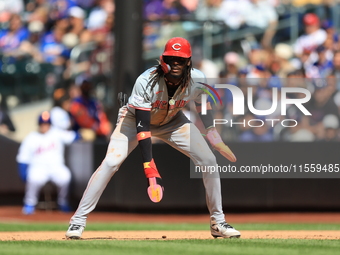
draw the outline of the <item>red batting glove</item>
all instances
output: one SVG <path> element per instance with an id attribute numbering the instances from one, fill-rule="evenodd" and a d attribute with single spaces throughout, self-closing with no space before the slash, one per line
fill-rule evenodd
<path id="1" fill-rule="evenodd" d="M 209 142 L 213 147 L 215 149 L 223 156 L 232 162 L 236 162 L 236 157 L 227 145 L 225 144 L 215 128 L 211 128 L 207 130 L 207 132 L 206 136 Z"/>

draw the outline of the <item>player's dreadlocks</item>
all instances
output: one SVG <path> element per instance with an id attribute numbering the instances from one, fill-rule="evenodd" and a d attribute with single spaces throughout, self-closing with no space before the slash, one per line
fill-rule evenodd
<path id="1" fill-rule="evenodd" d="M 151 78 L 148 85 L 150 85 L 150 91 L 151 91 L 160 79 L 160 78 L 164 76 L 164 71 L 163 71 L 160 63 L 157 65 L 155 65 L 155 69 L 156 68 L 151 74 Z M 191 58 L 189 58 L 190 64 L 184 69 L 183 78 L 183 79 L 180 86 L 183 92 L 189 85 L 191 81 L 191 70 L 193 69 L 192 64 Z"/>

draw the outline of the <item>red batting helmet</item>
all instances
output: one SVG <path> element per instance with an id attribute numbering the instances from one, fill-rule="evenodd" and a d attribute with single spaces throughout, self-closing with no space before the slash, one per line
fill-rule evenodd
<path id="1" fill-rule="evenodd" d="M 309 13 L 305 15 L 304 14 L 303 23 L 306 25 L 318 25 L 319 23 L 319 19 L 317 15 L 313 13 Z"/>
<path id="2" fill-rule="evenodd" d="M 185 39 L 180 37 L 175 37 L 173 38 L 172 38 L 166 43 L 164 51 L 162 55 L 165 56 L 174 56 L 186 58 L 190 58 L 192 53 L 191 50 L 191 46 L 189 42 Z"/>

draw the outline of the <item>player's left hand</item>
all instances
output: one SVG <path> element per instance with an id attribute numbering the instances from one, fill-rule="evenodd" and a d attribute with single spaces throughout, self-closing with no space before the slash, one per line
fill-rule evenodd
<path id="1" fill-rule="evenodd" d="M 210 128 L 207 130 L 207 134 L 206 136 L 209 142 L 213 147 L 215 149 L 223 156 L 232 162 L 236 162 L 237 161 L 236 157 L 229 147 L 225 144 L 215 128 Z"/>

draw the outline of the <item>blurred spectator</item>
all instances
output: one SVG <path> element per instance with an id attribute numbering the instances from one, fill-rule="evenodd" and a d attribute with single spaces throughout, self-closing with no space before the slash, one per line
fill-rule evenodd
<path id="1" fill-rule="evenodd" d="M 196 9 L 197 0 L 193 1 L 169 0 L 150 0 L 145 4 L 144 9 L 144 16 L 147 20 L 151 21 L 164 20 L 170 20 L 174 21 L 187 18 L 186 16 Z M 191 9 L 189 11 L 186 6 Z"/>
<path id="2" fill-rule="evenodd" d="M 165 19 L 175 21 L 175 20 L 179 20 L 182 18 L 186 18 L 184 17 L 191 13 L 189 11 L 185 6 L 183 6 L 180 0 L 163 0 L 163 9 L 162 18 Z"/>
<path id="3" fill-rule="evenodd" d="M 70 116 L 69 112 L 70 106 L 70 99 L 66 92 L 64 88 L 60 88 L 54 91 L 53 95 L 54 105 L 50 112 L 51 118 L 51 122 L 54 127 L 63 130 L 68 130 L 70 129 L 72 125 Z"/>
<path id="4" fill-rule="evenodd" d="M 74 43 L 77 38 L 72 36 L 72 34 L 68 34 L 71 36 L 66 36 L 65 22 L 68 19 L 64 19 L 58 21 L 52 31 L 52 32 L 46 34 L 42 39 L 40 47 L 41 52 L 43 60 L 43 62 L 49 63 L 53 65 L 53 72 L 54 76 L 53 87 L 63 87 L 63 83 L 65 79 L 64 74 L 67 62 L 70 56 L 71 48 L 70 48 Z M 69 47 L 65 46 L 68 45 Z"/>
<path id="5" fill-rule="evenodd" d="M 270 76 L 270 75 L 268 71 L 264 65 L 259 64 L 259 65 L 252 66 L 252 68 L 248 71 L 250 72 L 246 75 L 247 79 L 248 85 L 258 86 L 259 88 L 257 89 L 263 88 L 267 88 L 267 81 Z"/>
<path id="6" fill-rule="evenodd" d="M 90 10 L 95 4 L 96 0 L 75 0 L 76 4 L 80 7 L 86 10 Z"/>
<path id="7" fill-rule="evenodd" d="M 327 37 L 327 33 L 322 29 L 320 27 L 320 23 L 319 19 L 317 15 L 312 13 L 308 13 L 303 17 L 303 21 L 305 28 L 305 34 L 301 35 L 297 40 L 295 43 L 294 48 L 294 53 L 297 57 L 301 57 L 305 51 L 311 52 L 324 43 Z"/>
<path id="8" fill-rule="evenodd" d="M 41 47 L 41 38 L 44 31 L 44 25 L 41 21 L 38 20 L 30 22 L 28 28 L 30 33 L 29 36 L 28 40 L 23 41 L 20 46 L 20 51 L 24 54 L 31 56 L 34 60 L 38 62 L 42 62 L 44 61 L 43 56 L 40 51 Z"/>
<path id="9" fill-rule="evenodd" d="M 203 72 L 208 79 L 209 79 L 209 83 L 213 84 L 217 81 L 219 73 L 219 69 L 217 65 L 212 61 L 203 57 L 203 53 L 201 48 L 199 47 L 193 47 L 192 52 L 192 57 L 193 67 L 198 69 Z"/>
<path id="10" fill-rule="evenodd" d="M 278 21 L 278 16 L 275 9 L 265 0 L 250 0 L 250 5 L 245 5 L 244 14 L 245 22 L 247 26 L 251 29 L 251 32 L 258 34 L 255 35 L 262 46 L 267 48 L 272 46 L 272 39 L 276 32 L 276 28 Z"/>
<path id="11" fill-rule="evenodd" d="M 79 37 L 79 44 L 80 44 L 84 45 L 89 43 L 92 42 L 93 42 L 93 36 L 91 31 L 86 29 L 82 31 Z"/>
<path id="12" fill-rule="evenodd" d="M 65 144 L 69 144 L 78 139 L 80 137 L 73 131 L 68 131 L 57 129 L 51 127 L 51 121 L 49 112 L 45 111 L 39 116 L 38 123 L 38 131 L 31 132 L 23 141 L 19 147 L 19 151 L 17 155 L 17 159 L 20 177 L 26 184 L 26 188 L 24 200 L 24 205 L 22 210 L 23 214 L 28 215 L 33 214 L 38 201 L 39 193 L 42 187 L 49 181 L 55 183 L 58 189 L 58 204 L 60 211 L 69 212 L 70 208 L 68 202 L 68 196 L 69 186 L 71 179 L 71 175 L 70 171 L 66 166 L 64 162 L 64 148 Z"/>
<path id="13" fill-rule="evenodd" d="M 189 12 L 193 12 L 196 11 L 198 4 L 200 0 L 180 0 L 181 5 L 185 7 Z"/>
<path id="14" fill-rule="evenodd" d="M 334 15 L 338 9 L 338 4 L 332 1 L 320 1 L 233 0 L 144 0 L 144 16 L 151 21 L 144 26 L 144 38 L 143 45 L 145 50 L 155 50 L 172 36 L 189 37 L 196 42 L 201 43 L 201 36 L 191 36 L 189 32 L 202 25 L 202 22 L 182 22 L 181 20 L 193 17 L 193 11 L 196 19 L 201 21 L 210 20 L 217 21 L 213 26 L 212 35 L 222 33 L 227 40 L 233 39 L 233 34 L 239 37 L 245 34 L 244 38 L 228 41 L 223 45 L 229 52 L 222 58 L 226 49 L 216 45 L 212 48 L 213 59 L 204 59 L 201 50 L 193 49 L 192 61 L 195 67 L 202 70 L 209 79 L 213 78 L 222 82 L 238 86 L 245 91 L 248 86 L 252 86 L 255 100 L 262 97 L 268 98 L 272 87 L 290 86 L 296 87 L 307 84 L 303 78 L 326 78 L 332 76 L 340 79 L 340 41 L 336 26 L 340 18 Z M 0 1 L 0 15 L 1 27 L 7 29 L 0 32 L 0 50 L 16 57 L 32 57 L 35 62 L 54 64 L 53 87 L 68 87 L 67 83 L 83 75 L 90 76 L 96 87 L 97 99 L 105 103 L 112 100 L 106 93 L 112 72 L 114 38 L 113 33 L 115 5 L 113 0 L 25 0 Z M 270 46 L 278 18 L 275 7 L 280 15 L 280 19 L 284 18 L 283 9 L 287 10 L 291 3 L 295 6 L 306 6 L 306 8 L 299 8 L 298 15 L 309 12 L 302 17 L 306 33 L 291 45 L 281 42 L 282 36 L 277 36 L 274 51 Z M 95 48 L 94 50 L 81 52 L 77 59 L 70 59 L 70 51 L 77 45 L 82 45 L 81 49 Z M 228 104 L 226 109 L 218 113 L 225 118 L 232 112 L 232 104 Z M 314 128 L 304 124 L 299 130 L 316 132 Z M 228 102 L 232 99 L 231 94 L 219 92 Z M 72 86 L 72 91 L 78 93 L 79 87 Z M 228 28 L 221 26 L 218 21 L 223 21 Z M 334 82 L 335 86 L 340 90 L 340 82 Z M 289 76 L 289 81 L 277 79 Z M 322 139 L 320 131 L 316 139 Z M 23 3 L 26 3 L 26 11 L 23 10 Z M 104 91 L 104 96 L 100 96 L 99 91 Z M 8 21 L 11 16 L 11 27 Z M 281 29 L 275 33 L 282 33 Z M 242 49 L 244 53 L 237 53 Z"/>
<path id="15" fill-rule="evenodd" d="M 145 51 L 154 49 L 155 47 L 156 49 L 156 43 L 159 38 L 159 30 L 161 26 L 161 23 L 159 22 L 146 22 L 144 23 L 143 32 L 144 39 L 143 42 L 143 48 Z"/>
<path id="16" fill-rule="evenodd" d="M 245 125 L 247 126 L 239 136 L 239 141 L 244 142 L 270 142 L 274 141 L 272 133 L 266 121 L 264 121 L 260 122 L 261 118 L 257 117 L 250 113 L 248 113 L 246 118 Z M 257 127 L 252 127 L 249 125 L 255 126 Z"/>
<path id="17" fill-rule="evenodd" d="M 284 4 L 284 0 L 283 1 L 279 0 L 267 0 L 267 1 L 270 5 L 274 7 L 278 7 L 280 4 Z"/>
<path id="18" fill-rule="evenodd" d="M 105 97 L 105 102 L 112 100 L 106 92 L 109 88 L 110 81 L 112 73 L 114 60 L 113 59 L 114 38 L 111 32 L 112 28 L 108 27 L 114 25 L 107 21 L 107 26 L 100 29 L 92 30 L 83 30 L 80 36 L 80 45 L 83 50 L 77 58 L 72 60 L 71 66 L 68 66 L 67 70 L 65 70 L 65 77 L 74 78 L 86 76 L 91 77 L 94 84 L 102 84 L 103 90 L 106 90 L 100 98 L 101 102 Z M 88 48 L 92 48 L 92 50 L 85 50 Z M 108 15 L 108 19 L 110 19 L 111 15 Z"/>
<path id="19" fill-rule="evenodd" d="M 90 54 L 91 56 L 91 51 L 87 50 L 81 51 L 78 57 L 74 59 L 70 59 L 70 61 L 66 67 L 64 74 L 65 79 L 74 80 L 76 77 L 91 73 L 89 72 L 91 64 L 89 60 Z M 79 45 L 78 43 L 79 48 L 86 49 L 92 47 L 94 47 L 93 36 L 91 31 L 87 29 L 86 29 L 81 32 L 81 33 L 79 37 Z"/>
<path id="20" fill-rule="evenodd" d="M 91 64 L 89 60 L 90 54 L 91 56 L 91 51 L 84 50 L 84 51 L 80 53 L 78 57 L 75 59 L 71 59 L 64 72 L 64 75 L 65 79 L 70 79 L 68 80 L 74 79 L 78 76 L 81 76 L 89 73 L 89 71 Z M 81 32 L 81 33 L 79 37 L 79 42 L 78 46 L 83 49 L 89 47 L 93 44 L 93 36 L 91 31 L 86 29 Z"/>
<path id="21" fill-rule="evenodd" d="M 313 0 L 316 1 L 312 4 L 314 4 L 315 12 L 320 18 L 322 20 L 336 20 L 338 15 L 337 4 L 338 6 L 339 2 L 334 0 L 322 0 L 320 4 L 320 0 Z"/>
<path id="22" fill-rule="evenodd" d="M 298 122 L 297 126 L 288 128 L 281 127 L 277 125 L 281 130 L 278 139 L 282 141 L 307 142 L 314 141 L 315 137 L 313 129 L 310 124 L 310 117 L 305 115 L 294 105 L 288 105 L 286 119 L 292 119 Z M 297 70 L 292 72 L 287 75 L 287 79 L 285 79 L 285 86 L 290 87 L 295 87 L 293 88 L 299 87 L 308 88 L 308 80 L 304 78 L 305 76 L 302 70 Z M 303 97 L 303 93 L 293 93 L 288 97 L 292 98 L 296 98 Z M 306 103 L 306 108 L 309 109 Z"/>
<path id="23" fill-rule="evenodd" d="M 49 18 L 53 21 L 55 21 L 66 18 L 68 15 L 69 9 L 72 7 L 76 6 L 76 2 L 73 0 L 48 0 L 49 2 L 50 7 L 49 14 Z"/>
<path id="24" fill-rule="evenodd" d="M 270 67 L 268 65 L 268 63 L 270 58 L 271 52 L 255 46 L 256 47 L 253 47 L 247 55 L 248 59 L 248 68 L 247 66 L 248 71 L 249 71 L 247 76 L 250 77 L 252 77 L 252 73 L 251 72 L 253 68 L 257 66 L 261 66 L 264 68 Z"/>
<path id="25" fill-rule="evenodd" d="M 228 83 L 236 84 L 236 79 L 238 75 L 239 72 L 238 67 L 240 60 L 239 55 L 235 52 L 229 52 L 224 55 L 224 61 L 226 74 L 225 76 L 227 80 Z"/>
<path id="26" fill-rule="evenodd" d="M 203 20 L 201 21 L 210 20 L 224 20 L 221 18 L 229 17 L 227 14 L 222 11 L 223 1 L 224 0 L 200 0 L 199 3 L 195 12 L 195 16 L 197 20 Z"/>
<path id="27" fill-rule="evenodd" d="M 329 47 L 328 48 L 325 41 L 325 47 L 331 50 L 337 50 L 339 49 L 339 45 L 338 45 L 340 37 L 339 38 L 339 34 L 336 30 L 334 26 L 332 21 L 328 20 L 326 20 L 322 22 L 322 29 L 324 29 L 325 30 L 327 34 L 327 38 L 326 41 L 328 40 Z"/>
<path id="28" fill-rule="evenodd" d="M 32 13 L 41 8 L 45 8 L 48 9 L 49 7 L 49 0 L 27 0 L 29 1 L 25 1 L 26 5 L 25 8 L 28 13 Z"/>
<path id="29" fill-rule="evenodd" d="M 297 131 L 293 133 L 291 131 L 293 130 L 289 130 L 290 134 L 286 134 L 286 135 L 288 139 L 286 140 L 293 142 L 311 142 L 315 141 L 315 137 L 314 135 L 311 131 L 307 129 L 301 128 L 302 129 L 297 129 Z"/>
<path id="30" fill-rule="evenodd" d="M 334 142 L 339 141 L 339 119 L 337 116 L 330 114 L 329 114 L 325 116 L 322 121 L 324 129 L 325 135 L 324 133 L 324 137 L 322 140 L 329 142 L 330 141 Z"/>
<path id="31" fill-rule="evenodd" d="M 32 9 L 32 11 L 27 17 L 27 25 L 30 35 L 28 42 L 25 46 L 23 50 L 33 56 L 34 59 L 40 62 L 44 61 L 40 52 L 41 41 L 43 37 L 46 33 L 50 32 L 49 19 L 49 7 L 47 3 L 44 2 L 47 0 L 41 0 L 34 3 L 42 3 L 36 9 Z"/>
<path id="32" fill-rule="evenodd" d="M 83 51 L 79 56 L 76 63 L 72 62 L 72 69 L 66 70 L 71 73 L 72 78 L 81 79 L 84 77 L 91 77 L 91 80 L 96 87 L 97 98 L 104 103 L 109 103 L 113 100 L 109 96 L 110 83 L 112 78 L 113 62 L 114 64 L 113 56 L 114 40 L 113 35 L 109 31 L 104 28 L 85 32 L 82 33 L 82 45 L 86 49 L 87 45 L 94 48 L 93 50 L 89 51 Z M 89 42 L 93 37 L 93 41 Z"/>
<path id="33" fill-rule="evenodd" d="M 1 52 L 7 55 L 13 55 L 15 56 L 20 54 L 19 50 L 21 43 L 29 38 L 29 32 L 23 25 L 20 15 L 16 14 L 12 14 L 9 21 L 9 26 L 8 30 L 0 31 L 0 48 Z"/>
<path id="34" fill-rule="evenodd" d="M 326 115 L 331 114 L 335 116 L 339 119 L 339 114 L 338 107 L 332 99 L 335 92 L 335 87 L 327 84 L 325 79 L 314 79 L 314 86 L 315 90 L 310 101 L 306 103 L 306 107 L 312 115 L 308 117 L 309 121 L 309 125 L 310 125 L 314 134 L 318 140 L 322 139 L 324 130 L 322 123 L 323 119 Z"/>
<path id="35" fill-rule="evenodd" d="M 111 76 L 113 68 L 114 68 L 113 63 L 114 62 L 113 57 L 114 39 L 111 34 L 104 29 L 100 30 L 96 30 L 92 32 L 93 37 L 94 35 L 96 45 L 96 49 L 92 51 L 88 59 L 90 66 L 87 75 L 92 77 L 93 82 L 97 84 L 101 82 L 107 87 L 109 86 Z"/>
<path id="36" fill-rule="evenodd" d="M 333 64 L 331 59 L 327 58 L 327 56 L 328 50 L 322 45 L 321 45 L 316 48 L 316 51 L 318 55 L 318 60 L 314 65 L 316 66 L 318 74 L 316 78 L 325 78 L 332 73 L 333 68 Z"/>
<path id="37" fill-rule="evenodd" d="M 79 36 L 85 28 L 84 20 L 86 16 L 84 10 L 77 6 L 74 6 L 69 9 L 68 13 L 70 21 L 70 28 L 68 32 L 76 35 Z"/>
<path id="38" fill-rule="evenodd" d="M 340 79 L 340 52 L 339 50 L 334 52 L 333 63 L 333 68 L 334 68 L 333 72 L 336 78 L 336 79 Z M 340 90 L 340 86 L 339 85 L 338 90 Z"/>
<path id="39" fill-rule="evenodd" d="M 88 80 L 84 79 L 80 86 L 81 94 L 82 95 L 72 100 L 70 108 L 70 112 L 75 122 L 73 129 L 76 131 L 80 129 L 87 129 L 92 130 L 95 134 L 97 139 L 102 140 L 107 140 L 111 132 L 111 127 L 106 115 L 101 106 L 99 102 L 91 96 L 92 90 L 92 83 Z"/>
<path id="40" fill-rule="evenodd" d="M 53 28 L 52 32 L 47 34 L 42 38 L 41 49 L 43 56 L 45 62 L 51 63 L 57 66 L 65 65 L 64 64 L 65 62 L 68 57 L 70 52 L 68 48 L 64 45 L 62 41 L 66 31 L 63 24 L 59 23 L 63 25 L 58 26 L 58 24 Z"/>
<path id="41" fill-rule="evenodd" d="M 150 0 L 149 2 L 148 0 L 144 7 L 144 17 L 148 20 L 153 21 L 162 19 L 163 11 L 163 0 Z"/>
<path id="42" fill-rule="evenodd" d="M 305 75 L 302 69 L 298 70 L 296 70 L 291 72 L 287 74 L 287 79 L 285 79 L 285 83 L 284 86 L 287 87 L 305 87 L 304 85 L 306 81 L 305 76 Z"/>
<path id="43" fill-rule="evenodd" d="M 96 6 L 90 11 L 89 16 L 87 20 L 87 28 L 91 30 L 101 29 L 106 26 L 106 22 L 108 18 L 109 15 L 114 13 L 115 9 L 115 6 L 113 0 L 96 0 Z"/>
<path id="44" fill-rule="evenodd" d="M 233 30 L 237 30 L 241 28 L 245 23 L 245 10 L 250 7 L 248 6 L 250 5 L 248 0 L 227 0 L 217 1 L 210 0 L 211 4 L 210 3 L 210 8 L 215 11 L 217 8 L 217 13 L 212 13 L 212 15 L 216 15 L 214 19 L 218 19 L 223 20 L 226 25 Z M 209 8 L 209 6 L 207 3 L 207 8 Z"/>
<path id="45" fill-rule="evenodd" d="M 239 141 L 244 142 L 270 142 L 274 141 L 273 136 L 269 133 L 269 129 L 267 123 L 264 123 L 264 125 L 259 127 L 255 127 L 250 129 L 243 133 L 239 135 Z"/>
<path id="46" fill-rule="evenodd" d="M 291 46 L 287 44 L 281 43 L 280 43 L 275 46 L 274 52 L 275 56 L 274 59 L 275 63 L 272 63 L 271 69 L 278 77 L 283 78 L 287 77 L 288 73 L 289 73 L 295 70 L 295 69 L 294 65 L 290 61 L 293 56 L 293 51 Z M 275 67 L 272 65 L 276 65 Z"/>
<path id="47" fill-rule="evenodd" d="M 24 9 L 24 1 L 22 0 L 0 0 L 0 22 L 6 22 L 9 20 L 10 16 L 10 14 L 18 14 L 23 13 Z"/>
<path id="48" fill-rule="evenodd" d="M 78 84 L 80 84 L 73 81 L 70 85 L 68 89 L 68 95 L 70 98 L 71 102 L 75 99 L 81 96 L 81 91 Z M 72 129 L 73 127 L 74 123 L 73 125 L 72 123 Z M 82 77 L 81 75 L 80 77 Z"/>
<path id="49" fill-rule="evenodd" d="M 11 133 L 16 131 L 15 127 L 9 115 L 5 110 L 1 108 L 1 104 L 0 106 L 0 135 L 3 135 L 7 136 L 11 134 Z"/>

